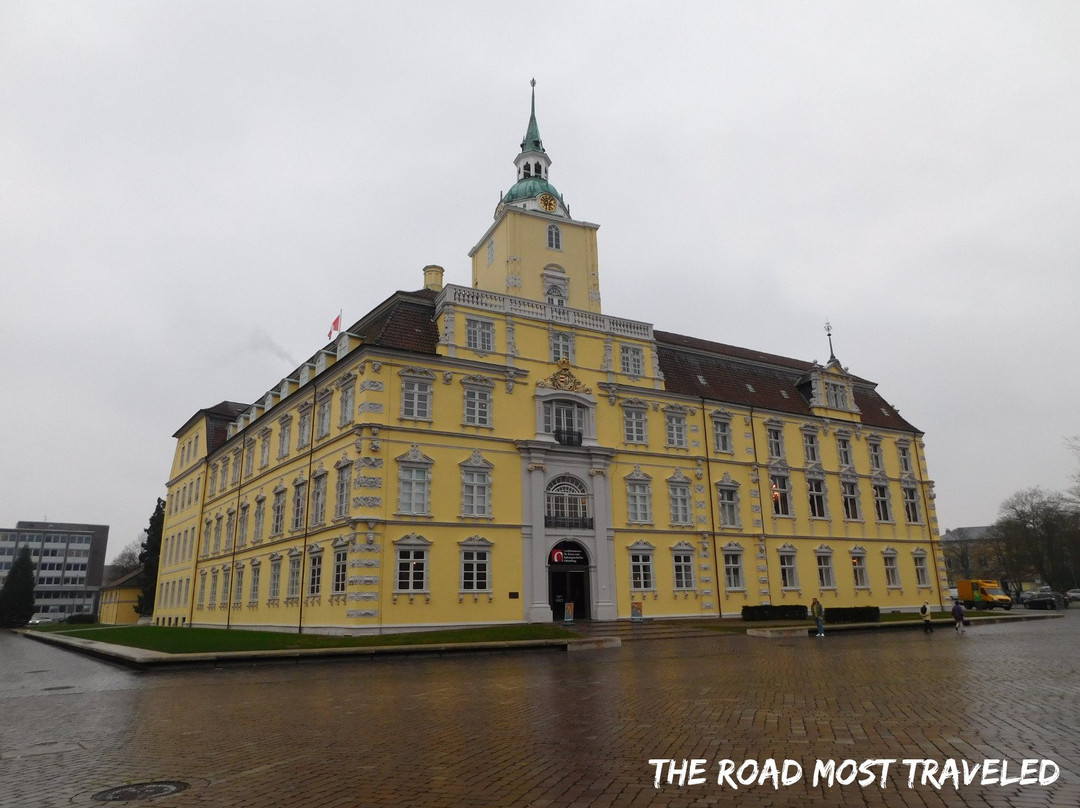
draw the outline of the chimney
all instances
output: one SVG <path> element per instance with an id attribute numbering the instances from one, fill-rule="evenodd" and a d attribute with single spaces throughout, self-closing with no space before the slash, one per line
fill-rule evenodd
<path id="1" fill-rule="evenodd" d="M 424 288 L 438 292 L 442 290 L 444 269 L 437 265 L 429 265 L 424 267 Z"/>

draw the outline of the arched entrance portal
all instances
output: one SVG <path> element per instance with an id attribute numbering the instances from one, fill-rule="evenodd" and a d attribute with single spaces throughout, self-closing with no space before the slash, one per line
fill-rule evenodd
<path id="1" fill-rule="evenodd" d="M 566 540 L 555 545 L 548 555 L 549 601 L 555 621 L 564 621 L 566 614 L 566 603 L 573 603 L 573 615 L 575 620 L 586 620 L 591 618 L 591 601 L 589 589 L 589 560 L 585 547 L 574 541 Z"/>

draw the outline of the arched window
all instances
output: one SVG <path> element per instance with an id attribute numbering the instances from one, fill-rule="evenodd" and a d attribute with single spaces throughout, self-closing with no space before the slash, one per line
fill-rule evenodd
<path id="1" fill-rule="evenodd" d="M 546 296 L 548 305 L 562 307 L 566 307 L 566 297 L 564 289 L 556 285 L 550 285 L 546 291 Z"/>
<path id="2" fill-rule="evenodd" d="M 531 166 L 527 163 L 525 163 L 523 171 L 524 171 L 523 176 L 527 178 L 531 176 Z"/>
<path id="3" fill-rule="evenodd" d="M 545 527 L 591 529 L 593 525 L 589 515 L 588 498 L 588 488 L 581 480 L 569 475 L 562 475 L 552 480 L 546 489 Z"/>
<path id="4" fill-rule="evenodd" d="M 561 250 L 561 232 L 558 226 L 554 224 L 550 224 L 547 229 L 547 248 Z"/>
<path id="5" fill-rule="evenodd" d="M 539 161 L 534 164 L 534 174 L 537 178 L 542 176 L 542 169 L 541 164 Z"/>

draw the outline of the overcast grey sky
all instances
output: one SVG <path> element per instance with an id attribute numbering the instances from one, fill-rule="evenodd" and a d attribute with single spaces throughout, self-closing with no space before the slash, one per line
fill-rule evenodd
<path id="1" fill-rule="evenodd" d="M 499 193 L 511 185 L 535 75 L 539 128 L 553 163 L 551 177 L 577 218 L 598 223 L 603 310 L 673 331 L 809 360 L 829 357 L 823 323 L 832 320 L 837 355 L 925 433 L 941 528 L 991 523 L 1003 498 L 1028 485 L 1063 488 L 1076 464 L 1063 439 L 1080 432 L 1080 323 L 1080 4 L 1071 2 L 697 3 L 15 2 L 0 0 L 0 356 L 3 384 L 0 527 L 36 518 L 110 524 L 110 558 L 143 530 L 168 477 L 175 431 L 198 409 L 226 399 L 251 402 L 324 344 L 329 324 L 340 308 L 350 324 L 395 290 L 420 288 L 425 263 L 444 265 L 448 283 L 469 284 L 468 252 L 490 224 Z"/>

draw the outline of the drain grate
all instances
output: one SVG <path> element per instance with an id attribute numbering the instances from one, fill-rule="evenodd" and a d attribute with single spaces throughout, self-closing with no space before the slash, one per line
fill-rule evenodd
<path id="1" fill-rule="evenodd" d="M 92 795 L 92 800 L 103 801 L 122 801 L 146 799 L 150 799 L 167 796 L 183 791 L 188 788 L 188 784 L 180 781 L 161 781 L 157 782 L 139 783 L 112 788 Z"/>

